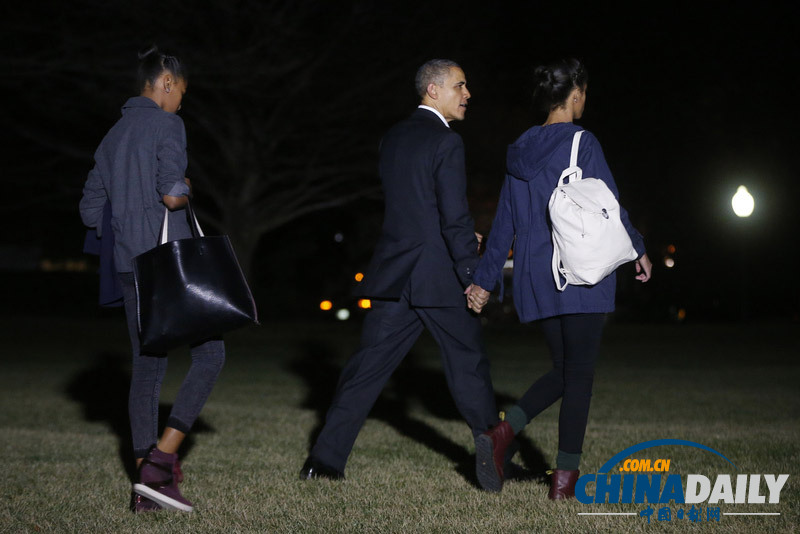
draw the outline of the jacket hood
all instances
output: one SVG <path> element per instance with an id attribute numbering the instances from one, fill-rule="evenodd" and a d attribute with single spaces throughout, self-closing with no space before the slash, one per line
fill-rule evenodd
<path id="1" fill-rule="evenodd" d="M 507 172 L 516 178 L 527 181 L 533 180 L 546 168 L 548 163 L 555 153 L 557 148 L 573 137 L 575 132 L 584 129 L 572 123 L 558 123 L 545 126 L 535 126 L 526 131 L 507 150 Z M 565 161 L 562 167 L 567 167 L 569 162 Z"/>

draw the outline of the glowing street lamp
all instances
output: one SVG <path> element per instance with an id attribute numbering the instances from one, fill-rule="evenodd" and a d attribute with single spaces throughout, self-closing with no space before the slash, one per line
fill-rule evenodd
<path id="1" fill-rule="evenodd" d="M 746 247 L 746 238 L 742 235 L 739 240 L 741 249 L 740 268 L 740 316 L 742 321 L 746 321 L 748 313 L 748 308 L 747 267 L 746 262 L 747 258 Z M 734 212 L 739 218 L 747 218 L 754 212 L 754 199 L 747 189 L 744 185 L 740 185 L 730 201 Z"/>
<path id="2" fill-rule="evenodd" d="M 747 189 L 744 185 L 740 185 L 732 198 L 731 202 L 734 213 L 739 217 L 748 217 L 754 212 L 754 199 Z"/>

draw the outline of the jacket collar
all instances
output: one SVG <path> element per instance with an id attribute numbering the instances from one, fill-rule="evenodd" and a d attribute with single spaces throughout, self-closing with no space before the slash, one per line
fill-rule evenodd
<path id="1" fill-rule="evenodd" d="M 136 96 L 128 99 L 122 107 L 122 112 L 124 113 L 126 109 L 133 108 L 142 108 L 161 109 L 153 100 L 147 97 L 141 96 Z"/>
<path id="2" fill-rule="evenodd" d="M 426 107 L 418 107 L 412 116 L 424 117 L 433 120 L 446 127 L 449 128 L 449 124 L 444 120 L 443 116 L 430 108 Z"/>

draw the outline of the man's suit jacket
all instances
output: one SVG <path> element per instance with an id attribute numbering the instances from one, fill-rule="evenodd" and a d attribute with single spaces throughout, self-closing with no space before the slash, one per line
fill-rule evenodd
<path id="1" fill-rule="evenodd" d="M 379 170 L 385 197 L 385 211 L 382 232 L 364 278 L 356 291 L 359 295 L 372 298 L 399 298 L 408 285 L 410 305 L 425 307 L 458 307 L 467 305 L 463 290 L 470 284 L 478 260 L 474 224 L 468 209 L 463 141 L 460 136 L 449 128 L 432 112 L 419 107 L 409 118 L 395 125 L 383 138 L 380 149 Z"/>

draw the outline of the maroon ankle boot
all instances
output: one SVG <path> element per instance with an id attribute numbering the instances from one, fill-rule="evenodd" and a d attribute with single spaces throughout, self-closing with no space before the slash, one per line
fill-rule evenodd
<path id="1" fill-rule="evenodd" d="M 506 450 L 514 437 L 513 429 L 507 421 L 501 421 L 498 425 L 480 435 L 476 440 L 476 474 L 481 487 L 488 491 L 501 492 L 504 480 L 504 466 L 506 459 Z"/>
<path id="2" fill-rule="evenodd" d="M 548 497 L 552 500 L 561 500 L 574 497 L 575 488 L 580 472 L 579 470 L 566 470 L 554 469 L 551 475 L 551 485 Z"/>

